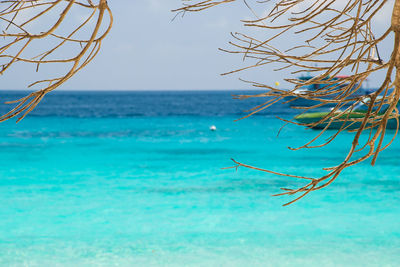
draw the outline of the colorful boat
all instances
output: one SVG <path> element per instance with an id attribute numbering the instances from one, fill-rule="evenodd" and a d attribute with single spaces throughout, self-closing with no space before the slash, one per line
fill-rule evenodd
<path id="1" fill-rule="evenodd" d="M 298 115 L 294 117 L 294 120 L 300 123 L 304 124 L 308 127 L 314 129 L 322 129 L 326 128 L 329 122 L 330 122 L 328 129 L 338 129 L 342 128 L 344 123 L 347 130 L 356 129 L 361 126 L 361 121 L 354 122 L 354 119 L 364 118 L 366 111 L 364 110 L 356 110 L 356 111 L 341 115 L 336 119 L 332 121 L 328 120 L 318 123 L 327 116 L 331 111 L 321 112 L 310 112 Z M 389 120 L 387 124 L 386 129 L 397 129 L 398 125 L 397 124 L 397 120 L 393 118 Z"/>
<path id="2" fill-rule="evenodd" d="M 347 76 L 337 76 L 332 78 L 326 78 L 327 83 L 320 83 L 312 84 L 305 86 L 301 87 L 293 92 L 299 95 L 305 94 L 311 91 L 316 91 L 321 89 L 338 88 L 343 88 L 349 84 L 340 81 L 349 77 Z M 299 97 L 290 97 L 285 99 L 287 99 L 290 107 L 308 107 L 320 104 L 321 102 L 314 100 L 306 99 Z M 353 93 L 351 97 L 357 97 L 367 95 L 373 91 L 365 89 L 364 90 L 361 86 L 357 91 Z M 314 78 L 313 76 L 303 76 L 298 78 L 300 80 L 305 82 Z M 322 106 L 320 109 L 326 109 L 334 107 L 335 105 L 334 103 L 330 103 Z M 330 97 L 331 99 L 338 95 L 333 93 Z M 348 104 L 343 107 L 344 108 L 351 105 L 353 103 L 349 102 Z M 325 99 L 329 99 L 328 97 L 324 97 Z M 354 86 L 359 86 L 358 84 Z"/>

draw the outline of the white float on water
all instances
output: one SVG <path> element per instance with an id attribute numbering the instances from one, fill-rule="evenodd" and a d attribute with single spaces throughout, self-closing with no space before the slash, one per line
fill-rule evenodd
<path id="1" fill-rule="evenodd" d="M 212 127 L 211 125 L 209 129 L 212 131 L 216 131 L 217 129 L 215 125 L 212 125 Z"/>

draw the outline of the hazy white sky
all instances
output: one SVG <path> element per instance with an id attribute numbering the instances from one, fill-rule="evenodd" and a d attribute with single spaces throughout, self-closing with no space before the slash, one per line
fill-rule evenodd
<path id="1" fill-rule="evenodd" d="M 218 51 L 218 47 L 228 47 L 227 43 L 231 39 L 229 33 L 243 30 L 239 20 L 251 18 L 251 12 L 245 9 L 242 1 L 229 5 L 224 8 L 217 7 L 201 13 L 190 14 L 172 21 L 173 15 L 170 11 L 181 5 L 181 0 L 108 0 L 109 4 L 114 13 L 115 24 L 111 33 L 105 41 L 101 52 L 94 61 L 77 75 L 63 85 L 61 89 L 72 90 L 151 90 L 176 89 L 180 90 L 189 89 L 239 89 L 250 88 L 250 86 L 238 80 L 239 77 L 249 80 L 272 84 L 276 81 L 280 81 L 289 76 L 289 72 L 274 72 L 269 68 L 243 72 L 235 75 L 221 77 L 219 74 L 233 69 L 238 66 L 242 66 L 241 57 L 227 54 Z M 25 89 L 29 83 L 41 78 L 34 71 L 34 66 L 25 67 L 18 65 L 1 77 L 0 89 Z M 390 8 L 393 4 L 393 0 L 388 2 L 388 8 L 381 15 L 374 26 L 377 31 L 381 31 L 389 25 L 390 19 Z M 391 49 L 391 43 L 383 45 L 380 49 L 382 54 Z M 379 77 L 373 77 L 369 85 L 374 86 Z"/>

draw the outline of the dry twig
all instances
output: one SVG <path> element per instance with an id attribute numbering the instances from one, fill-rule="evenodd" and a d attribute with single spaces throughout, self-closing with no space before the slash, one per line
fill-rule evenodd
<path id="1" fill-rule="evenodd" d="M 378 154 L 388 146 L 383 144 L 388 120 L 399 120 L 397 105 L 400 95 L 400 0 L 395 0 L 392 16 L 391 26 L 380 36 L 374 36 L 371 25 L 375 17 L 389 0 L 299 0 L 259 1 L 255 1 L 254 6 L 265 16 L 258 16 L 247 0 L 242 0 L 256 16 L 256 20 L 242 21 L 246 27 L 265 31 L 263 40 L 251 34 L 238 33 L 232 34 L 234 41 L 230 43 L 234 49 L 223 51 L 240 55 L 254 63 L 246 67 L 223 74 L 228 74 L 272 64 L 280 64 L 277 70 L 292 69 L 292 74 L 307 73 L 315 73 L 313 79 L 286 79 L 293 85 L 293 89 L 288 91 L 264 84 L 251 82 L 254 87 L 268 89 L 265 93 L 254 95 L 239 95 L 239 99 L 254 97 L 266 97 L 268 101 L 252 110 L 246 118 L 287 98 L 290 102 L 298 98 L 316 101 L 317 105 L 301 108 L 305 112 L 328 105 L 333 106 L 329 114 L 317 122 L 301 125 L 312 127 L 319 125 L 326 125 L 319 135 L 300 148 L 320 147 L 332 142 L 339 133 L 346 130 L 354 132 L 353 142 L 348 153 L 342 162 L 336 166 L 324 169 L 328 172 L 323 177 L 303 177 L 274 172 L 257 168 L 235 161 L 236 167 L 244 167 L 285 176 L 306 179 L 304 186 L 296 189 L 282 188 L 283 193 L 277 195 L 290 195 L 295 197 L 288 205 L 302 198 L 313 191 L 321 189 L 331 184 L 344 169 L 372 157 L 372 165 L 376 162 Z M 365 96 L 359 94 L 361 86 L 368 76 L 377 71 L 385 71 L 386 75 L 377 91 Z M 230 0 L 219 1 L 209 0 L 200 2 L 187 0 L 182 8 L 173 11 L 178 12 L 197 12 L 214 6 L 240 1 Z M 376 46 L 387 38 L 394 32 L 393 53 L 386 63 L 380 57 Z M 340 122 L 343 126 L 322 145 L 316 143 L 331 124 Z M 367 110 L 363 116 L 350 119 L 349 115 L 356 105 L 368 99 Z M 293 40 L 293 34 L 300 43 L 284 51 L 272 44 L 279 40 Z M 299 92 L 299 89 L 313 84 L 323 84 L 327 85 L 314 91 Z M 368 132 L 369 136 L 364 144 L 359 144 L 362 132 Z M 338 80 L 335 76 L 352 73 Z"/>
<path id="2" fill-rule="evenodd" d="M 13 109 L 0 117 L 0 122 L 19 115 L 19 121 L 35 108 L 45 95 L 60 86 L 88 64 L 99 52 L 102 42 L 112 28 L 113 17 L 106 0 L 1 0 L 0 5 L 0 22 L 3 26 L 3 30 L 0 34 L 1 39 L 0 48 L 0 74 L 6 73 L 17 61 L 36 65 L 36 71 L 41 65 L 62 64 L 67 67 L 66 73 L 58 77 L 34 82 L 28 87 L 39 86 L 43 88 L 15 101 L 7 102 L 9 104 L 17 104 Z M 84 19 L 71 28 L 73 16 L 78 12 L 84 12 Z M 71 45 L 77 53 L 69 57 L 65 55 L 66 51 L 62 49 Z M 29 52 L 29 48 L 34 48 L 35 52 Z M 43 23 L 45 29 L 38 29 Z M 36 52 L 40 48 L 41 52 Z M 105 21 L 108 25 L 104 26 Z"/>

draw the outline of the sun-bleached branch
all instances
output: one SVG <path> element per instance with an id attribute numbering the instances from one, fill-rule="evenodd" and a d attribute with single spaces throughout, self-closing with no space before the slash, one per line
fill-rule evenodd
<path id="1" fill-rule="evenodd" d="M 20 62 L 36 65 L 36 72 L 42 65 L 59 64 L 64 65 L 66 69 L 65 73 L 58 77 L 33 82 L 29 87 L 40 86 L 40 89 L 18 100 L 7 102 L 9 104 L 17 104 L 13 109 L 0 117 L 0 122 L 18 116 L 18 122 L 37 106 L 46 94 L 59 87 L 83 68 L 96 56 L 100 49 L 103 41 L 110 31 L 113 23 L 113 16 L 106 0 L 30 0 L 2 0 L 0 4 L 0 21 L 4 26 L 0 36 L 2 40 L 0 50 L 0 74 L 6 73 L 15 63 Z M 84 20 L 71 28 L 70 24 L 71 17 L 79 10 L 86 14 Z M 69 45 L 75 45 L 73 49 L 77 51 L 70 57 L 63 55 L 62 49 Z M 34 54 L 28 52 L 29 48 L 40 44 L 41 52 Z M 32 30 L 39 25 L 45 28 L 38 31 Z"/>
<path id="2" fill-rule="evenodd" d="M 256 1 L 244 0 L 244 9 L 250 9 L 255 16 L 254 20 L 243 21 L 244 26 L 251 30 L 246 33 L 232 33 L 231 49 L 221 49 L 227 53 L 238 54 L 250 64 L 223 74 L 224 75 L 272 65 L 278 70 L 290 71 L 292 75 L 307 73 L 315 74 L 310 79 L 292 78 L 285 79 L 292 85 L 291 91 L 257 82 L 250 82 L 254 87 L 267 90 L 263 93 L 255 95 L 237 95 L 238 100 L 256 97 L 267 98 L 266 102 L 250 111 L 248 117 L 271 106 L 293 101 L 297 99 L 313 100 L 315 105 L 311 106 L 297 107 L 302 114 L 329 105 L 330 111 L 318 121 L 303 123 L 282 119 L 283 121 L 312 128 L 321 127 L 321 132 L 313 139 L 297 149 L 321 147 L 331 143 L 342 131 L 352 131 L 354 135 L 349 151 L 341 163 L 336 166 L 324 169 L 328 172 L 321 177 L 311 177 L 302 187 L 295 189 L 284 189 L 280 195 L 290 195 L 295 197 L 288 205 L 302 198 L 311 192 L 324 188 L 332 183 L 344 169 L 371 158 L 374 165 L 380 152 L 390 145 L 383 143 L 389 121 L 396 121 L 398 127 L 399 115 L 397 107 L 400 97 L 400 0 L 395 0 L 390 27 L 381 36 L 375 36 L 372 27 L 372 21 L 389 1 L 385 0 L 298 0 Z M 361 95 L 362 85 L 371 74 L 379 71 L 385 71 L 386 75 L 377 90 L 367 95 Z M 236 1 L 216 1 L 211 0 L 201 2 L 191 1 L 174 12 L 193 12 Z M 390 59 L 385 62 L 379 56 L 378 45 L 394 33 L 393 49 Z M 235 168 L 242 167 L 289 177 L 296 177 L 296 175 L 283 174 L 264 169 L 257 168 L 234 160 Z M 318 143 L 331 124 L 338 124 L 342 126 L 322 144 Z M 282 40 L 292 40 L 293 44 L 288 50 L 273 44 L 282 44 Z M 356 106 L 361 104 L 366 105 L 366 111 L 358 114 L 354 112 Z M 298 90 L 307 86 L 325 84 L 316 90 Z M 367 140 L 361 144 L 360 137 L 365 132 L 369 134 Z"/>

